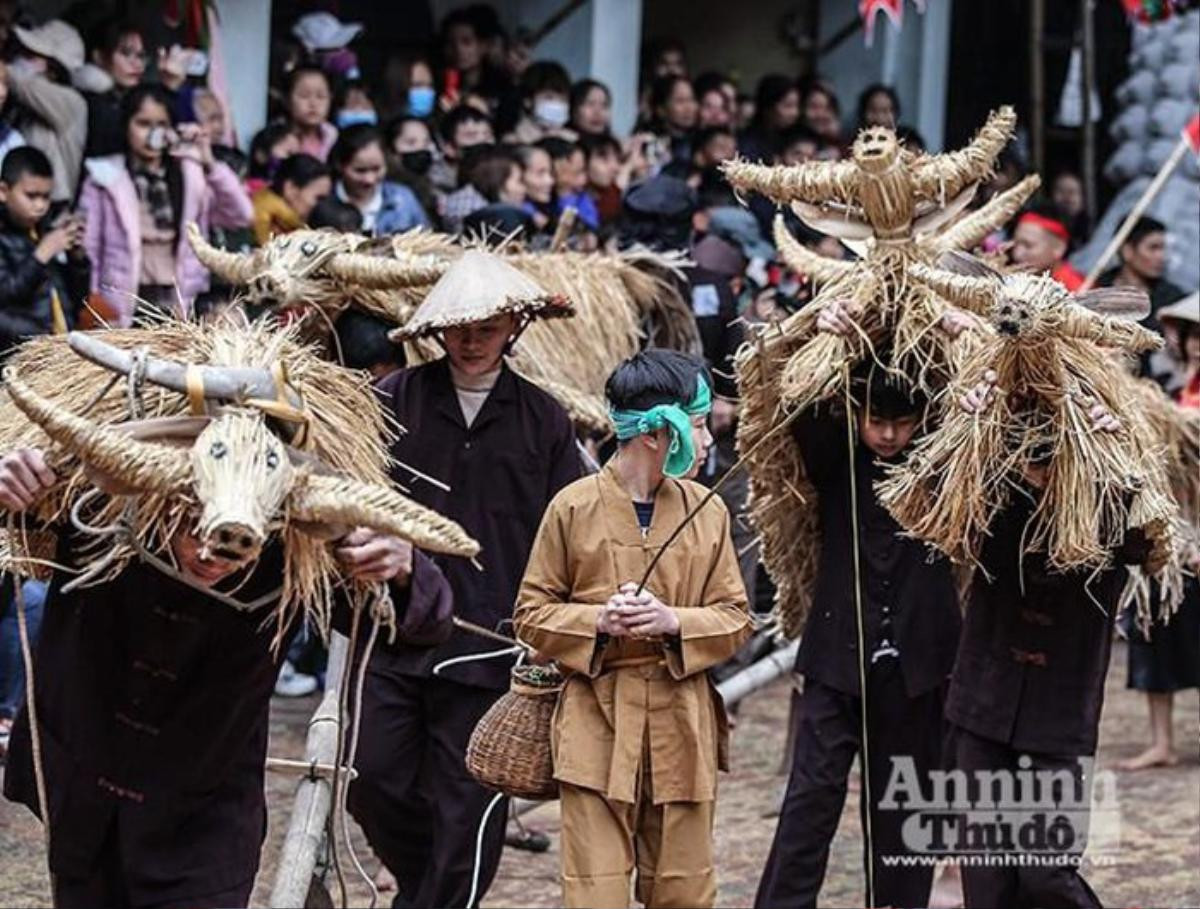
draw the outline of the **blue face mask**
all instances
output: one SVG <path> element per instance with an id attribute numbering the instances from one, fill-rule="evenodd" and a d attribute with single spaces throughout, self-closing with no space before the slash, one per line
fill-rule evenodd
<path id="1" fill-rule="evenodd" d="M 424 118 L 430 115 L 433 111 L 436 99 L 436 93 L 433 87 L 425 86 L 409 87 L 407 101 L 408 115 L 419 118 Z"/>
<path id="2" fill-rule="evenodd" d="M 353 109 L 338 111 L 335 120 L 337 127 L 343 129 L 357 125 L 377 125 L 377 113 L 373 110 Z"/>

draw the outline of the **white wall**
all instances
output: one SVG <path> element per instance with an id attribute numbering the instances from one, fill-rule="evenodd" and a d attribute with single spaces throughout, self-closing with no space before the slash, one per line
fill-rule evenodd
<path id="1" fill-rule="evenodd" d="M 271 0 L 217 0 L 224 59 L 230 96 L 229 101 L 240 144 L 246 148 L 251 138 L 266 122 L 269 75 Z"/>

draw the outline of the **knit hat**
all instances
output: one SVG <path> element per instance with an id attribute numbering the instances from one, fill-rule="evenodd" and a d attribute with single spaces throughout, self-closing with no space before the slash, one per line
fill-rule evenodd
<path id="1" fill-rule="evenodd" d="M 480 322 L 508 312 L 530 320 L 540 317 L 566 317 L 574 314 L 573 306 L 564 298 L 550 294 L 507 262 L 500 256 L 477 249 L 469 249 L 447 269 L 405 325 L 389 334 L 393 341 L 401 341 L 434 334 L 448 327 Z"/>
<path id="2" fill-rule="evenodd" d="M 35 54 L 55 60 L 70 73 L 85 64 L 85 51 L 83 42 L 75 28 L 61 20 L 55 19 L 35 28 L 14 26 L 13 31 L 22 46 Z"/>

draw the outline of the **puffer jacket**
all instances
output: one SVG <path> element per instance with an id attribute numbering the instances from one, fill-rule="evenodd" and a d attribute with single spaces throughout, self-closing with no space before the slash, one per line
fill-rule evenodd
<path id="1" fill-rule="evenodd" d="M 37 243 L 29 232 L 14 225 L 4 209 L 0 206 L 0 360 L 6 357 L 13 347 L 30 336 L 50 333 L 53 328 L 52 305 L 52 289 L 57 292 L 68 329 L 73 326 L 75 313 L 88 292 L 90 271 L 87 259 L 83 257 L 62 256 L 44 265 L 33 256 Z"/>
<path id="2" fill-rule="evenodd" d="M 81 190 L 79 207 L 86 217 L 85 246 L 92 264 L 91 287 L 108 301 L 120 326 L 128 326 L 132 320 L 141 267 L 141 224 L 137 190 L 123 157 L 115 156 L 86 161 L 87 177 Z M 178 235 L 175 272 L 176 282 L 185 310 L 180 316 L 190 316 L 194 298 L 210 288 L 210 274 L 196 257 L 186 237 L 186 225 L 194 221 L 205 234 L 213 226 L 231 229 L 249 227 L 253 217 L 251 201 L 232 169 L 217 161 L 206 174 L 200 164 L 190 159 L 179 159 L 183 187 L 176 212 Z"/>

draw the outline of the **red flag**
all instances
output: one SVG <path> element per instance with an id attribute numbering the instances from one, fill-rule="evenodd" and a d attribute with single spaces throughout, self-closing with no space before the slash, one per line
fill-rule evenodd
<path id="1" fill-rule="evenodd" d="M 1185 138 L 1194 154 L 1200 155 L 1200 112 L 1190 120 L 1182 132 L 1183 137 Z"/>
<path id="2" fill-rule="evenodd" d="M 878 13 L 882 12 L 888 16 L 894 26 L 898 29 L 902 27 L 903 5 L 903 0 L 859 0 L 859 14 L 863 21 L 866 45 L 871 46 L 873 42 L 874 23 Z"/>

